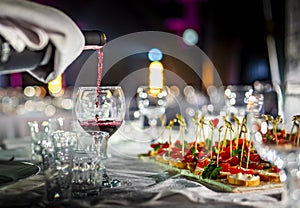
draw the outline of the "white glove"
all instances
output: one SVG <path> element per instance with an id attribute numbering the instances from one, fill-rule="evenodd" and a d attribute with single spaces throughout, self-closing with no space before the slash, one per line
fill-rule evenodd
<path id="1" fill-rule="evenodd" d="M 65 71 L 68 66 L 79 56 L 83 49 L 85 44 L 84 41 L 84 37 L 81 31 L 75 23 L 66 15 L 62 12 L 54 8 L 36 3 L 25 0 L 0 0 L 0 34 L 17 52 L 21 52 L 26 48 L 30 50 L 42 50 L 51 42 L 54 46 L 54 69 L 51 69 L 50 73 L 42 68 L 33 70 L 28 70 L 28 72 L 39 80 L 46 83 L 52 80 Z M 0 72 L 2 74 L 7 72 Z"/>

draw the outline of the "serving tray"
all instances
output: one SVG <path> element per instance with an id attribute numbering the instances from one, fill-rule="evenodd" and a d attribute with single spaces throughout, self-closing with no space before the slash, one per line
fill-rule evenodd
<path id="1" fill-rule="evenodd" d="M 207 179 L 203 179 L 200 175 L 196 175 L 191 172 L 190 170 L 177 168 L 160 162 L 154 159 L 154 157 L 148 156 L 145 154 L 141 154 L 137 156 L 144 161 L 154 163 L 165 168 L 170 172 L 172 172 L 175 174 L 180 174 L 188 179 L 198 182 L 215 191 L 222 192 L 226 192 L 241 193 L 266 190 L 275 189 L 282 189 L 283 187 L 283 183 L 269 182 L 261 181 L 259 186 L 241 186 L 229 184 L 226 179 L 219 179 L 215 180 Z"/>

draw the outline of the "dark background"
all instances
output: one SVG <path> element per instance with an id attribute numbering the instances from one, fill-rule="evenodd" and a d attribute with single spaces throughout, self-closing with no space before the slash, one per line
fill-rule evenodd
<path id="1" fill-rule="evenodd" d="M 186 28 L 192 28 L 198 32 L 199 36 L 199 41 L 197 45 L 204 51 L 214 64 L 219 73 L 224 85 L 231 84 L 251 84 L 256 80 L 271 80 L 270 74 L 268 54 L 266 40 L 268 34 L 272 35 L 275 39 L 280 70 L 284 74 L 284 58 L 285 4 L 284 0 L 271 0 L 267 9 L 272 12 L 272 20 L 267 21 L 264 15 L 264 2 L 269 2 L 262 0 L 149 0 L 126 0 L 122 1 L 112 0 L 107 1 L 97 0 L 34 0 L 37 2 L 55 7 L 63 11 L 75 21 L 82 30 L 100 30 L 106 33 L 109 41 L 120 36 L 135 32 L 152 30 L 157 31 L 164 31 L 176 34 L 181 35 Z M 37 81 L 24 73 L 23 77 L 25 85 L 35 83 Z M 129 57 L 127 61 L 133 62 L 135 57 Z M 140 61 L 139 57 L 136 57 L 136 61 Z M 122 61 L 126 64 L 126 59 Z"/>

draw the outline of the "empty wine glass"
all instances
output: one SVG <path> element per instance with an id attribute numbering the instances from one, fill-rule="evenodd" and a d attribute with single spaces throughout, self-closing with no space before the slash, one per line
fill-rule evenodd
<path id="1" fill-rule="evenodd" d="M 253 91 L 253 90 L 252 86 L 248 85 L 228 85 L 224 91 L 226 104 L 228 110 L 227 110 L 230 115 L 234 115 L 240 119 L 241 121 L 244 116 L 245 116 L 246 112 L 246 100 Z"/>
<path id="2" fill-rule="evenodd" d="M 101 86 L 100 88 L 94 87 L 79 87 L 76 97 L 76 101 L 75 108 L 76 117 L 80 125 L 86 132 L 95 131 L 107 132 L 109 136 L 107 140 L 118 130 L 122 123 L 124 119 L 125 115 L 125 99 L 123 91 L 120 86 Z M 105 163 L 104 165 L 103 184 L 105 187 L 109 187 L 113 184 L 119 184 L 115 180 L 110 182 L 110 180 L 106 173 Z M 104 153 L 101 158 L 105 162 L 107 158 L 107 145 L 108 141 L 105 141 Z M 97 138 L 94 136 L 95 142 L 97 142 Z"/>
<path id="3" fill-rule="evenodd" d="M 152 139 L 153 140 L 154 140 L 159 137 L 162 130 L 158 129 L 158 124 L 161 117 L 166 114 L 165 113 L 167 104 L 168 88 L 167 87 L 159 88 L 151 88 L 147 86 L 140 86 L 137 90 L 137 104 L 140 111 L 143 116 L 148 120 L 148 124 L 150 127 L 150 132 Z"/>

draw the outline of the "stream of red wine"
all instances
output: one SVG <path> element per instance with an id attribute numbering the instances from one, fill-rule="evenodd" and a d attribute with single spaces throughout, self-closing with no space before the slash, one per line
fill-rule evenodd
<path id="1" fill-rule="evenodd" d="M 97 89 L 96 96 L 98 99 L 100 91 L 101 80 L 103 68 L 103 50 L 100 50 L 103 48 L 98 48 L 98 69 L 97 84 Z M 96 102 L 96 107 L 98 107 L 98 102 Z"/>
<path id="2" fill-rule="evenodd" d="M 98 97 L 99 99 L 100 90 L 101 80 L 103 68 L 103 53 L 102 46 L 85 46 L 85 49 L 88 50 L 93 50 L 97 51 L 98 66 L 97 67 L 97 77 L 96 94 L 96 99 L 95 103 L 97 109 L 99 106 Z M 100 120 L 99 119 L 99 115 L 96 114 L 95 117 L 96 121 Z"/>
<path id="3" fill-rule="evenodd" d="M 103 68 L 103 50 L 102 52 L 101 48 L 98 48 L 98 67 L 97 84 L 96 95 L 96 99 L 95 104 L 97 109 L 99 106 L 99 102 L 98 102 L 100 91 L 101 80 Z M 99 122 L 99 116 L 97 113 L 95 116 L 96 121 Z"/>
<path id="4" fill-rule="evenodd" d="M 97 80 L 97 84 L 96 97 L 97 98 L 99 97 L 101 81 L 103 68 L 103 49 L 102 51 L 103 46 L 85 46 L 84 50 L 93 50 L 97 51 L 98 64 L 97 68 L 98 68 Z M 98 103 L 96 100 L 96 107 L 98 107 Z"/>
<path id="5" fill-rule="evenodd" d="M 97 113 L 95 116 L 95 120 L 89 120 L 81 122 L 80 123 L 81 126 L 86 130 L 101 131 L 105 131 L 109 133 L 111 135 L 121 126 L 122 122 L 123 121 L 104 120 L 99 120 L 99 116 Z M 98 51 L 97 52 L 98 64 L 97 84 L 96 93 L 96 100 L 95 102 L 96 108 L 99 108 L 99 104 L 98 100 L 100 93 L 101 80 L 102 76 L 103 66 L 103 53 L 102 46 L 86 46 L 85 49 Z"/>

